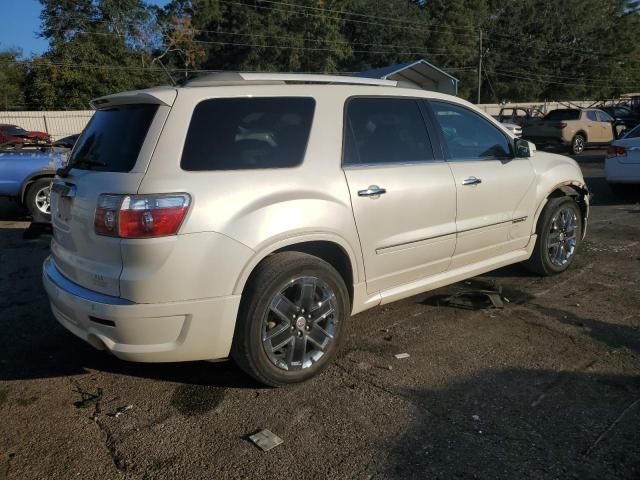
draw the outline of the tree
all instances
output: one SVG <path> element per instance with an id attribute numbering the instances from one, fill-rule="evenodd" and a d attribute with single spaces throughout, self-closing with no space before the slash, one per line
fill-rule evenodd
<path id="1" fill-rule="evenodd" d="M 40 0 L 43 5 L 42 20 L 42 35 L 50 41 L 50 49 L 41 57 L 33 60 L 28 79 L 29 101 L 45 108 L 87 108 L 89 99 L 113 92 L 143 88 L 166 81 L 166 74 L 152 63 L 152 44 L 146 25 L 153 18 L 142 0 Z"/>
<path id="2" fill-rule="evenodd" d="M 0 51 L 0 108 L 5 110 L 21 108 L 25 101 L 24 91 L 27 71 L 25 63 L 20 61 L 21 51 L 13 49 L 9 49 Z"/>

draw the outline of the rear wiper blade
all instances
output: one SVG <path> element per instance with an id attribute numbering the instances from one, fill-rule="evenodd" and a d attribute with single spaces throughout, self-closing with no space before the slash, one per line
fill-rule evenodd
<path id="1" fill-rule="evenodd" d="M 79 165 L 96 166 L 106 167 L 108 163 L 86 159 L 80 159 L 72 163 L 67 164 L 65 167 L 57 169 L 56 174 L 61 177 L 65 178 L 68 177 L 69 171 L 73 168 Z"/>

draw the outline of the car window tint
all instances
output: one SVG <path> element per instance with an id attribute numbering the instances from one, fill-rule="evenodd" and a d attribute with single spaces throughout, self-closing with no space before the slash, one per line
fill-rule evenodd
<path id="1" fill-rule="evenodd" d="M 315 99 L 306 97 L 266 97 L 264 98 L 223 98 L 207 100 L 199 103 L 194 110 L 189 127 L 181 161 L 181 168 L 188 171 L 225 170 L 233 170 L 294 167 L 302 163 L 311 127 L 315 106 Z"/>
<path id="2" fill-rule="evenodd" d="M 624 135 L 624 138 L 640 138 L 640 125 L 638 125 L 630 131 Z"/>
<path id="3" fill-rule="evenodd" d="M 424 161 L 432 161 L 434 157 L 431 144 L 418 102 L 413 99 L 381 98 L 353 98 L 348 101 L 346 109 L 346 132 L 343 164 L 347 165 L 360 164 L 406 163 Z"/>
<path id="4" fill-rule="evenodd" d="M 439 124 L 445 142 L 448 148 L 451 159 L 458 160 L 478 160 L 512 157 L 510 143 L 506 135 L 495 126 L 479 115 L 466 108 L 444 102 L 432 101 L 431 104 Z"/>
<path id="5" fill-rule="evenodd" d="M 112 107 L 97 111 L 92 118 L 78 140 L 69 161 L 70 164 L 77 164 L 73 168 L 115 172 L 129 172 L 134 166 L 150 125 L 159 106 L 151 104 L 133 104 Z"/>
<path id="6" fill-rule="evenodd" d="M 576 120 L 580 119 L 580 110 L 576 109 L 558 109 L 550 112 L 543 118 L 546 120 L 558 121 L 571 120 Z"/>
<path id="7" fill-rule="evenodd" d="M 595 111 L 588 111 L 586 112 L 588 120 L 593 121 L 599 121 Z"/>
<path id="8" fill-rule="evenodd" d="M 612 122 L 615 120 L 609 114 L 603 111 L 596 111 L 597 115 L 599 121 L 604 122 Z"/>

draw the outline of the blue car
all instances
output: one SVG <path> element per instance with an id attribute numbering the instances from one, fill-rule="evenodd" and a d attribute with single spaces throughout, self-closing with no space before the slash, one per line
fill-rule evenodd
<path id="1" fill-rule="evenodd" d="M 27 207 L 32 217 L 33 222 L 50 222 L 51 217 L 50 202 L 50 186 L 57 169 L 63 167 L 68 156 L 68 149 L 54 149 L 43 151 L 39 149 L 33 150 L 0 151 L 0 196 L 5 196 L 16 200 L 21 204 Z"/>

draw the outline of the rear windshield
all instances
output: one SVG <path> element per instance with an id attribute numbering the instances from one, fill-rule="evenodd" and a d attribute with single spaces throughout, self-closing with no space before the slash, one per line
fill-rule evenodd
<path id="1" fill-rule="evenodd" d="M 97 111 L 77 141 L 69 161 L 73 168 L 114 172 L 129 172 L 134 166 L 150 125 L 159 106 L 151 104 L 133 104 L 113 107 Z"/>
<path id="2" fill-rule="evenodd" d="M 546 115 L 545 120 L 563 121 L 564 120 L 578 120 L 580 117 L 580 110 L 574 109 L 560 109 L 558 110 L 554 110 L 550 112 Z"/>
<path id="3" fill-rule="evenodd" d="M 227 98 L 206 100 L 196 105 L 189 127 L 181 161 L 181 168 L 188 171 L 232 170 L 293 167 L 302 163 L 309 135 L 315 107 L 315 99 L 303 97 L 274 97 L 272 98 Z"/>

